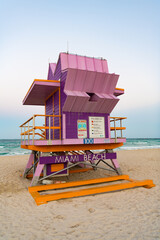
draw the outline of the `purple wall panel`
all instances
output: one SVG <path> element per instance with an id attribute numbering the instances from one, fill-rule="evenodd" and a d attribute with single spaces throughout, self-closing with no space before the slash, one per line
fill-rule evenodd
<path id="1" fill-rule="evenodd" d="M 54 94 L 54 115 L 59 115 L 59 91 L 56 91 Z M 54 139 L 59 139 L 60 135 L 59 134 L 60 130 L 59 129 L 55 129 L 54 132 Z M 55 117 L 54 120 L 54 126 L 59 126 L 60 125 L 59 121 L 59 117 Z"/>
<path id="2" fill-rule="evenodd" d="M 55 80 L 59 80 L 61 77 L 61 62 L 59 57 L 59 59 L 54 73 L 54 78 Z"/>
<path id="3" fill-rule="evenodd" d="M 67 97 L 65 93 L 64 92 L 64 88 L 67 75 L 67 71 L 66 71 L 62 73 L 60 84 L 61 87 L 60 88 L 61 104 L 61 116 L 62 114 L 62 109 L 64 105 L 65 100 L 66 102 L 66 97 Z M 61 136 L 63 136 L 63 131 L 62 133 L 63 129 L 63 122 L 61 117 L 61 127 L 62 125 L 61 130 Z"/>
<path id="4" fill-rule="evenodd" d="M 54 80 L 54 73 L 56 66 L 56 64 L 54 63 L 50 63 L 49 66 L 48 75 L 47 79 L 50 80 Z"/>
<path id="5" fill-rule="evenodd" d="M 46 102 L 46 115 L 53 115 L 53 96 L 49 98 Z M 46 126 L 49 126 L 49 117 L 46 117 Z M 46 139 L 49 139 L 49 130 L 46 130 Z M 51 117 L 51 126 L 53 126 L 53 117 Z M 53 130 L 51 130 L 51 139 L 53 139 Z"/>
<path id="6" fill-rule="evenodd" d="M 87 136 L 89 139 L 89 116 L 105 117 L 105 137 L 107 138 L 109 137 L 108 128 L 108 118 L 109 114 L 91 113 L 86 113 L 70 112 L 64 112 L 66 115 L 66 138 L 70 139 L 77 138 L 78 138 L 77 133 L 77 120 L 79 119 L 83 120 L 87 120 Z"/>

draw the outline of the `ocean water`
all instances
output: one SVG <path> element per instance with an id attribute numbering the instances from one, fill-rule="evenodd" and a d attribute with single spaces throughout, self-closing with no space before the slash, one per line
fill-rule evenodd
<path id="1" fill-rule="evenodd" d="M 118 149 L 121 150 L 128 150 L 145 149 L 149 149 L 160 148 L 160 138 L 127 138 L 126 141 L 123 146 Z"/>
<path id="2" fill-rule="evenodd" d="M 21 140 L 17 139 L 0 139 L 0 156 L 3 155 L 17 155 L 30 154 L 30 151 L 29 150 L 21 149 Z"/>
<path id="3" fill-rule="evenodd" d="M 116 149 L 119 150 L 128 150 L 143 149 L 147 149 L 160 148 L 160 138 L 156 139 L 150 138 L 151 139 L 145 138 L 147 139 L 141 138 L 128 138 L 126 143 L 120 148 Z M 17 155 L 30 154 L 30 152 L 29 150 L 21 149 L 20 144 L 21 146 L 21 141 L 18 139 L 4 139 L 6 140 L 0 139 L 0 155 Z"/>

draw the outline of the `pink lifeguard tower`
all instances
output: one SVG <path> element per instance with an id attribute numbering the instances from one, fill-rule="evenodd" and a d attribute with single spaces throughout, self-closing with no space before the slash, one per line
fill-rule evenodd
<path id="1" fill-rule="evenodd" d="M 87 185 L 104 182 L 119 180 L 129 180 L 128 176 L 122 174 L 118 163 L 116 153 L 112 150 L 122 146 L 126 139 L 122 134 L 125 129 L 122 125 L 123 117 L 111 117 L 110 114 L 118 103 L 120 95 L 124 94 L 124 89 L 116 88 L 119 76 L 114 73 L 109 73 L 107 60 L 100 58 L 94 58 L 66 53 L 60 53 L 57 64 L 53 63 L 49 64 L 48 76 L 47 80 L 35 79 L 27 93 L 23 101 L 23 105 L 39 105 L 45 107 L 45 115 L 35 115 L 20 126 L 21 128 L 21 147 L 32 151 L 24 172 L 24 177 L 32 177 L 31 186 L 35 186 L 30 188 L 30 193 L 41 191 L 45 189 L 70 187 L 82 185 L 82 181 L 78 182 L 55 184 L 48 186 L 37 186 L 45 179 L 58 176 L 66 176 L 74 172 L 81 172 L 99 168 L 114 171 L 118 176 L 103 179 L 85 180 L 83 185 Z M 78 195 L 74 192 L 70 197 L 87 195 L 107 191 L 108 190 L 101 190 L 82 193 L 82 189 Z M 43 201 L 40 195 L 36 204 L 40 204 L 49 201 L 43 195 Z M 56 198 L 52 196 L 51 200 L 69 197 L 64 194 Z M 101 162 L 105 163 L 103 167 L 98 164 Z M 44 119 L 40 125 L 38 119 Z M 33 169 L 33 175 L 28 173 Z"/>

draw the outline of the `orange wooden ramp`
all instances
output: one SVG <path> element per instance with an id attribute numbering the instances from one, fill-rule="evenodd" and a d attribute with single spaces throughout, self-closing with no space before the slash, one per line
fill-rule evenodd
<path id="1" fill-rule="evenodd" d="M 68 198 L 90 195 L 115 191 L 127 189 L 131 188 L 140 187 L 151 188 L 155 186 L 152 180 L 141 180 L 143 181 L 134 180 L 130 179 L 128 175 L 119 175 L 121 176 L 117 176 L 105 178 L 94 179 L 64 183 L 59 183 L 55 184 L 45 185 L 30 187 L 28 189 L 30 193 L 34 199 L 37 205 L 45 204 L 46 203 L 50 201 Z M 114 183 L 116 181 L 125 181 L 117 184 L 108 185 L 104 185 L 104 184 L 112 182 Z M 47 193 L 47 191 L 54 191 L 54 193 Z M 83 187 L 88 186 L 88 189 Z M 70 191 L 67 190 L 71 187 Z M 98 185 L 100 184 L 104 186 L 100 186 Z M 79 189 L 75 188 L 78 187 Z"/>

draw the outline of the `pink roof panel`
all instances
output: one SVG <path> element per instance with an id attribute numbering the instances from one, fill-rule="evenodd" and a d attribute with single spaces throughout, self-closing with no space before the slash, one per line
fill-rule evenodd
<path id="1" fill-rule="evenodd" d="M 102 63 L 103 62 L 99 61 L 100 60 L 95 58 L 94 60 L 95 64 L 95 71 L 99 72 L 103 72 L 103 68 Z M 108 72 L 108 71 L 109 70 L 105 71 Z"/>
<path id="2" fill-rule="evenodd" d="M 94 61 L 93 58 L 87 58 L 86 56 L 86 64 L 87 70 L 91 71 L 95 71 Z"/>
<path id="3" fill-rule="evenodd" d="M 34 80 L 34 81 L 31 86 L 25 97 L 23 101 L 23 105 L 45 105 L 45 101 L 50 94 L 59 87 L 60 87 L 60 83 L 59 81 L 39 80 Z"/>
<path id="4" fill-rule="evenodd" d="M 77 61 L 78 65 L 78 69 L 83 69 L 81 70 L 86 69 L 86 64 L 85 57 L 83 56 L 78 56 Z"/>
<path id="5" fill-rule="evenodd" d="M 111 113 L 111 112 L 119 100 L 118 98 L 111 94 L 97 94 L 99 93 L 94 94 L 91 98 L 87 93 L 83 92 L 73 91 L 68 91 L 68 90 L 64 92 L 67 96 L 66 100 L 63 107 L 63 111 L 76 112 L 84 112 L 103 113 Z"/>
<path id="6" fill-rule="evenodd" d="M 115 90 L 116 85 L 118 80 L 119 75 L 106 73 L 102 73 L 98 72 L 90 71 L 75 69 L 68 69 L 67 77 L 66 79 L 65 86 L 65 90 L 81 91 L 85 92 L 96 93 L 106 93 L 113 94 Z"/>
<path id="7" fill-rule="evenodd" d="M 84 56 L 80 56 L 72 54 L 64 53 L 60 53 L 61 65 L 61 69 L 62 71 L 70 68 L 85 70 L 91 71 L 102 72 L 108 73 L 108 67 L 107 60 L 103 59 L 93 58 Z"/>

